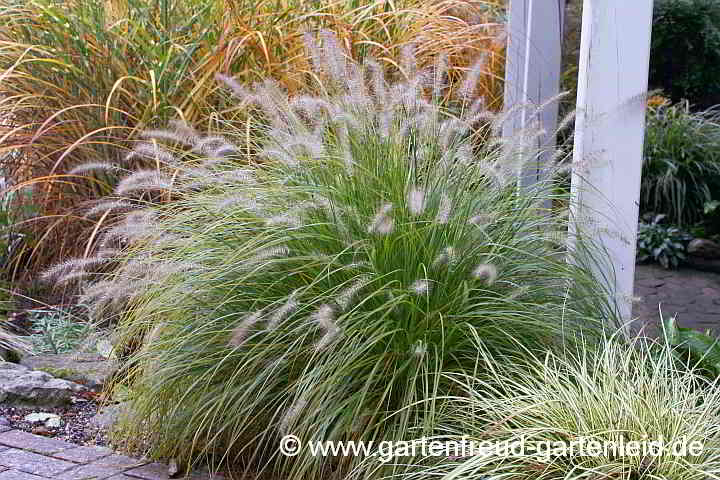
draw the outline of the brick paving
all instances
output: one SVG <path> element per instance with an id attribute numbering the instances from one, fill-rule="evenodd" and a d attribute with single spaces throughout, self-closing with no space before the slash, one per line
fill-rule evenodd
<path id="1" fill-rule="evenodd" d="M 38 436 L 4 426 L 0 426 L 0 480 L 41 480 L 45 479 L 70 480 L 169 480 L 167 465 L 117 454 L 108 448 L 80 446 L 60 440 Z M 224 477 L 197 472 L 178 477 L 195 480 L 218 480 Z"/>
<path id="2" fill-rule="evenodd" d="M 635 282 L 635 295 L 641 299 L 634 304 L 633 316 L 638 319 L 633 326 L 637 328 L 644 327 L 646 333 L 653 335 L 658 332 L 660 313 L 665 317 L 675 315 L 679 326 L 703 330 L 710 329 L 713 334 L 720 336 L 720 274 L 689 269 L 667 270 L 655 265 L 638 265 L 636 269 Z"/>

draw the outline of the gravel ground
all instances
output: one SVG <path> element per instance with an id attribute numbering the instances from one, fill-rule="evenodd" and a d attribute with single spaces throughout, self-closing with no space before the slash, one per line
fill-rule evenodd
<path id="1" fill-rule="evenodd" d="M 99 430 L 88 423 L 90 419 L 97 413 L 98 403 L 94 397 L 89 395 L 76 403 L 67 407 L 47 408 L 29 408 L 9 407 L 0 405 L 0 417 L 4 417 L 10 423 L 10 427 L 32 433 L 62 440 L 81 445 L 89 445 L 108 446 L 106 433 Z M 27 414 L 40 412 L 57 414 L 62 418 L 62 425 L 57 428 L 47 428 L 43 422 L 29 422 L 23 419 Z"/>

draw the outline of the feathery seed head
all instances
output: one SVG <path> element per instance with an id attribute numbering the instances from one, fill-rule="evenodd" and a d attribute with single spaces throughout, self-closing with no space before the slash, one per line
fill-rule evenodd
<path id="1" fill-rule="evenodd" d="M 297 309 L 298 305 L 296 298 L 297 292 L 298 291 L 294 291 L 290 296 L 284 305 L 283 305 L 272 314 L 268 323 L 268 329 L 273 330 L 277 328 L 283 320 L 293 313 Z"/>
<path id="2" fill-rule="evenodd" d="M 443 93 L 447 86 L 446 76 L 448 71 L 449 61 L 447 53 L 443 53 L 438 56 L 435 62 L 433 76 L 433 98 L 436 102 L 444 97 Z"/>
<path id="3" fill-rule="evenodd" d="M 245 318 L 233 331 L 229 344 L 232 347 L 239 347 L 244 343 L 248 336 L 252 327 L 262 320 L 263 314 L 262 310 L 248 315 Z"/>
<path id="4" fill-rule="evenodd" d="M 412 188 L 409 192 L 407 201 L 410 212 L 414 215 L 420 215 L 424 212 L 426 204 L 425 197 L 425 192 L 421 190 L 416 188 Z"/>
<path id="5" fill-rule="evenodd" d="M 451 214 L 452 204 L 450 197 L 446 194 L 442 194 L 437 214 L 435 219 L 435 223 L 440 224 L 447 224 L 449 220 Z"/>
<path id="6" fill-rule="evenodd" d="M 479 265 L 474 269 L 472 274 L 473 278 L 477 279 L 482 281 L 489 286 L 493 284 L 496 280 L 498 275 L 497 267 L 491 264 L 484 263 Z"/>
<path id="7" fill-rule="evenodd" d="M 103 212 L 103 214 L 109 210 L 111 211 L 116 210 L 123 210 L 125 211 L 134 209 L 139 208 L 139 206 L 128 201 L 124 200 L 116 200 L 114 201 L 108 201 L 102 202 L 87 211 L 87 216 L 93 216 L 98 214 Z"/>
<path id="8" fill-rule="evenodd" d="M 172 131 L 166 130 L 145 130 L 141 135 L 143 138 L 155 140 L 159 140 L 173 142 L 185 145 L 193 145 L 193 142 L 189 139 L 185 138 L 177 133 Z"/>
<path id="9" fill-rule="evenodd" d="M 337 328 L 334 322 L 335 316 L 335 312 L 333 308 L 328 304 L 323 304 L 312 316 L 313 320 L 323 329 L 327 331 Z"/>
<path id="10" fill-rule="evenodd" d="M 98 254 L 97 256 L 84 259 L 72 259 L 56 265 L 48 269 L 41 274 L 41 279 L 44 281 L 51 281 L 75 272 L 82 271 L 86 268 L 96 266 L 110 261 L 110 258 L 99 255 Z M 59 280 L 59 283 L 64 283 L 63 281 Z"/>
<path id="11" fill-rule="evenodd" d="M 106 162 L 89 162 L 77 166 L 72 169 L 68 172 L 71 175 L 76 175 L 89 172 L 96 171 L 105 171 L 116 172 L 122 170 L 119 166 L 115 164 Z"/>
<path id="12" fill-rule="evenodd" d="M 470 218 L 468 221 L 471 225 L 483 227 L 491 224 L 494 220 L 494 216 L 490 214 L 479 214 Z"/>
<path id="13" fill-rule="evenodd" d="M 72 271 L 66 274 L 61 276 L 54 282 L 58 285 L 68 284 L 68 283 L 81 281 L 91 275 L 93 273 L 82 270 L 75 270 L 77 271 Z"/>
<path id="14" fill-rule="evenodd" d="M 389 214 L 393 207 L 391 203 L 385 203 L 377 212 L 368 228 L 368 233 L 372 233 L 384 235 L 392 232 L 394 227 L 394 220 L 389 215 Z"/>
<path id="15" fill-rule="evenodd" d="M 291 209 L 290 211 L 282 214 L 276 215 L 267 219 L 265 224 L 269 226 L 286 225 L 292 227 L 301 227 L 303 224 L 298 214 L 297 210 Z"/>
<path id="16" fill-rule="evenodd" d="M 356 296 L 370 281 L 371 277 L 368 275 L 363 275 L 351 285 L 342 291 L 338 296 L 335 303 L 337 304 L 341 311 L 347 311 L 352 304 Z"/>
<path id="17" fill-rule="evenodd" d="M 196 143 L 192 151 L 215 158 L 227 156 L 237 153 L 239 149 L 226 140 L 224 137 L 216 136 L 211 136 L 200 139 Z"/>
<path id="18" fill-rule="evenodd" d="M 417 295 L 426 295 L 430 292 L 431 286 L 427 279 L 419 279 L 412 284 L 410 288 L 411 292 Z"/>
<path id="19" fill-rule="evenodd" d="M 433 263 L 433 268 L 439 268 L 448 266 L 452 264 L 456 260 L 456 256 L 455 251 L 453 247 L 446 247 L 444 251 L 436 257 Z"/>
<path id="20" fill-rule="evenodd" d="M 217 80 L 224 84 L 233 91 L 233 97 L 238 98 L 241 102 L 241 104 L 246 104 L 253 103 L 255 99 L 253 94 L 248 91 L 243 85 L 231 77 L 218 73 L 215 75 L 216 81 Z"/>
<path id="21" fill-rule="evenodd" d="M 136 157 L 153 160 L 167 165 L 174 165 L 178 164 L 177 159 L 170 152 L 154 143 L 139 143 L 125 158 L 126 163 Z"/>
<path id="22" fill-rule="evenodd" d="M 170 189 L 172 186 L 172 180 L 164 174 L 155 170 L 140 170 L 120 180 L 114 191 L 115 195 L 123 195 L 140 190 L 157 190 Z"/>
<path id="23" fill-rule="evenodd" d="M 238 205 L 242 205 L 245 210 L 252 212 L 256 211 L 258 207 L 257 201 L 244 193 L 240 193 L 224 197 L 220 197 L 214 206 L 215 209 L 222 210 Z"/>
<path id="24" fill-rule="evenodd" d="M 424 357 L 427 352 L 427 347 L 426 343 L 421 340 L 420 339 L 417 343 L 416 341 L 415 347 L 413 351 L 413 353 L 416 357 L 420 358 Z"/>
<path id="25" fill-rule="evenodd" d="M 307 401 L 301 398 L 301 399 L 296 400 L 281 419 L 279 428 L 282 433 L 286 434 L 290 432 L 290 428 L 293 423 L 307 406 Z"/>
<path id="26" fill-rule="evenodd" d="M 247 260 L 246 265 L 248 267 L 252 267 L 265 261 L 269 260 L 273 258 L 285 257 L 289 254 L 289 250 L 287 246 L 280 246 L 278 247 L 272 247 L 261 250 L 254 256 Z"/>
<path id="27" fill-rule="evenodd" d="M 340 330 L 335 321 L 335 310 L 329 305 L 324 303 L 312 316 L 313 321 L 317 323 L 324 332 L 324 334 L 315 345 L 315 350 L 319 352 L 323 350 L 332 343 L 335 338 L 339 335 Z"/>
<path id="28" fill-rule="evenodd" d="M 460 90 L 460 95 L 464 100 L 469 101 L 473 96 L 478 83 L 478 79 L 485 69 L 487 61 L 487 54 L 485 54 L 477 61 L 476 61 L 466 75 L 462 86 Z"/>

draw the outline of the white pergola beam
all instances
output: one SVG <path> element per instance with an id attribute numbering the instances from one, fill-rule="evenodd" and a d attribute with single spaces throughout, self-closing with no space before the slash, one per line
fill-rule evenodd
<path id="1" fill-rule="evenodd" d="M 535 108 L 558 96 L 560 83 L 565 0 L 510 0 L 509 11 L 505 83 L 505 110 L 513 112 L 504 124 L 503 135 L 507 138 L 513 138 L 520 132 L 537 124 L 545 133 L 538 137 L 532 150 L 544 153 L 526 165 L 520 180 L 521 185 L 529 185 L 538 181 L 543 175 L 544 166 L 550 161 L 551 151 L 555 145 L 555 134 L 557 126 L 558 106 L 557 102 L 552 102 L 538 112 Z"/>
<path id="2" fill-rule="evenodd" d="M 610 255 L 611 265 L 596 267 L 598 282 L 608 282 L 622 319 L 627 322 L 631 319 L 640 187 L 645 121 L 653 0 L 584 0 L 572 185 L 573 204 L 572 219 L 600 241 Z"/>

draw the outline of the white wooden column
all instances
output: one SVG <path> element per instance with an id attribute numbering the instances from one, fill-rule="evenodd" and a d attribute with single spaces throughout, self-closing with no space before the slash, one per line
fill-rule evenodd
<path id="1" fill-rule="evenodd" d="M 545 152 L 526 165 L 520 179 L 520 185 L 530 185 L 542 178 L 544 165 L 551 160 L 549 151 L 555 146 L 555 136 L 558 112 L 558 102 L 553 102 L 541 111 L 536 111 L 536 107 L 559 95 L 565 0 L 510 0 L 509 9 L 505 83 L 505 111 L 514 111 L 504 124 L 503 135 L 511 139 L 520 131 L 537 123 L 545 133 L 539 137 L 531 149 L 533 151 L 541 150 Z M 519 106 L 527 107 L 515 110 Z"/>
<path id="2" fill-rule="evenodd" d="M 609 253 L 611 264 L 597 267 L 595 272 L 599 281 L 607 282 L 622 319 L 629 322 L 631 314 L 635 264 L 636 242 L 649 61 L 653 0 L 584 0 L 576 127 L 572 177 L 573 219 L 582 227 L 589 230 Z"/>

